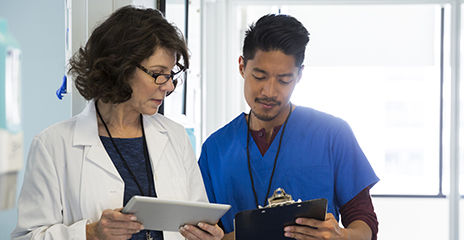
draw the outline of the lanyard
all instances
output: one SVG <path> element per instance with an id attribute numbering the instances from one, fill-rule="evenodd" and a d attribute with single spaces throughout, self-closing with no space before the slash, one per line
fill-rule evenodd
<path id="1" fill-rule="evenodd" d="M 144 154 L 146 169 L 147 178 L 149 186 L 148 193 L 149 194 L 145 195 L 141 186 L 132 170 L 129 167 L 127 162 L 124 158 L 114 141 L 108 128 L 105 122 L 102 117 L 97 105 L 97 102 L 95 102 L 96 111 L 106 130 L 114 147 L 115 148 L 123 163 L 125 168 L 127 169 L 131 176 L 134 180 L 142 196 L 152 196 L 153 182 L 149 169 L 150 169 L 150 164 L 148 154 L 147 144 L 144 129 L 142 114 L 140 114 L 140 121 L 142 129 L 143 139 L 144 150 Z"/>
<path id="2" fill-rule="evenodd" d="M 279 141 L 279 143 L 276 155 L 274 161 L 273 169 L 271 175 L 266 195 L 264 201 L 263 206 L 267 205 L 266 204 L 267 198 L 268 198 L 272 182 L 276 167 L 277 160 L 280 152 L 280 149 L 283 136 L 285 131 L 286 125 L 291 114 L 292 110 L 292 104 L 290 101 L 290 109 L 286 119 L 284 123 Z M 250 125 L 251 119 L 251 108 L 250 111 L 247 124 L 247 158 L 249 174 L 251 181 L 252 188 L 255 200 L 256 207 L 259 208 L 258 199 L 254 184 L 253 177 L 251 169 L 250 153 L 249 148 Z"/>

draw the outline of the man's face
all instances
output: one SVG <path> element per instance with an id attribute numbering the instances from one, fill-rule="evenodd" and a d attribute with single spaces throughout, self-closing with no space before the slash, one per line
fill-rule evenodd
<path id="1" fill-rule="evenodd" d="M 245 98 L 252 111 L 257 118 L 263 121 L 271 121 L 275 119 L 284 112 L 289 102 L 292 93 L 296 84 L 301 77 L 301 73 L 302 67 L 295 67 L 295 57 L 286 54 L 279 50 L 265 51 L 257 50 L 253 59 L 249 59 L 245 65 L 244 57 L 240 57 L 239 62 L 240 73 L 244 79 L 244 90 Z"/>

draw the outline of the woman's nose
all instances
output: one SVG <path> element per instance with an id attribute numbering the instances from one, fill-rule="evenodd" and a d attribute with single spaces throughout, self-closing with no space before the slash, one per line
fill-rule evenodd
<path id="1" fill-rule="evenodd" d="M 169 79 L 166 83 L 162 84 L 160 87 L 163 91 L 170 92 L 174 90 L 175 88 L 175 86 L 173 82 L 173 79 Z"/>

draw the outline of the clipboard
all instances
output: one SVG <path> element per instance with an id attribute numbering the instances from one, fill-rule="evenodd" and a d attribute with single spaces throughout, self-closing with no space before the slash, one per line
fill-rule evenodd
<path id="1" fill-rule="evenodd" d="M 186 224 L 196 225 L 197 223 L 202 222 L 212 224 L 216 224 L 221 217 L 229 210 L 231 206 L 226 204 L 216 204 L 204 202 L 197 202 L 160 199 L 152 197 L 140 196 L 133 196 L 122 210 L 123 213 L 133 213 L 146 229 L 164 231 L 173 231 L 177 232 L 180 227 Z"/>
<path id="2" fill-rule="evenodd" d="M 296 202 L 292 200 L 290 194 L 290 201 L 279 201 L 281 202 L 273 205 L 270 197 L 270 206 L 253 210 L 242 211 L 236 214 L 234 219 L 235 229 L 235 239 L 240 240 L 253 240 L 257 239 L 276 240 L 284 240 L 291 239 L 284 236 L 284 226 L 297 225 L 294 220 L 299 217 L 312 218 L 323 221 L 325 217 L 327 209 L 327 199 L 316 199 L 300 202 L 302 201 Z M 273 196 L 280 190 L 285 194 L 284 190 L 279 188 L 276 191 Z"/>

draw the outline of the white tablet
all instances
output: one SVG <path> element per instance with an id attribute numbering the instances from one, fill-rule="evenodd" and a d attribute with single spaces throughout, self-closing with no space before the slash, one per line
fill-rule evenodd
<path id="1" fill-rule="evenodd" d="M 188 224 L 195 225 L 200 222 L 204 222 L 212 224 L 216 224 L 223 215 L 229 210 L 231 206 L 226 204 L 217 204 L 202 202 L 197 202 L 161 199 L 151 197 L 139 196 L 133 196 L 122 210 L 123 213 L 133 213 L 144 226 L 145 229 L 165 231 L 178 231 L 179 227 Z"/>

